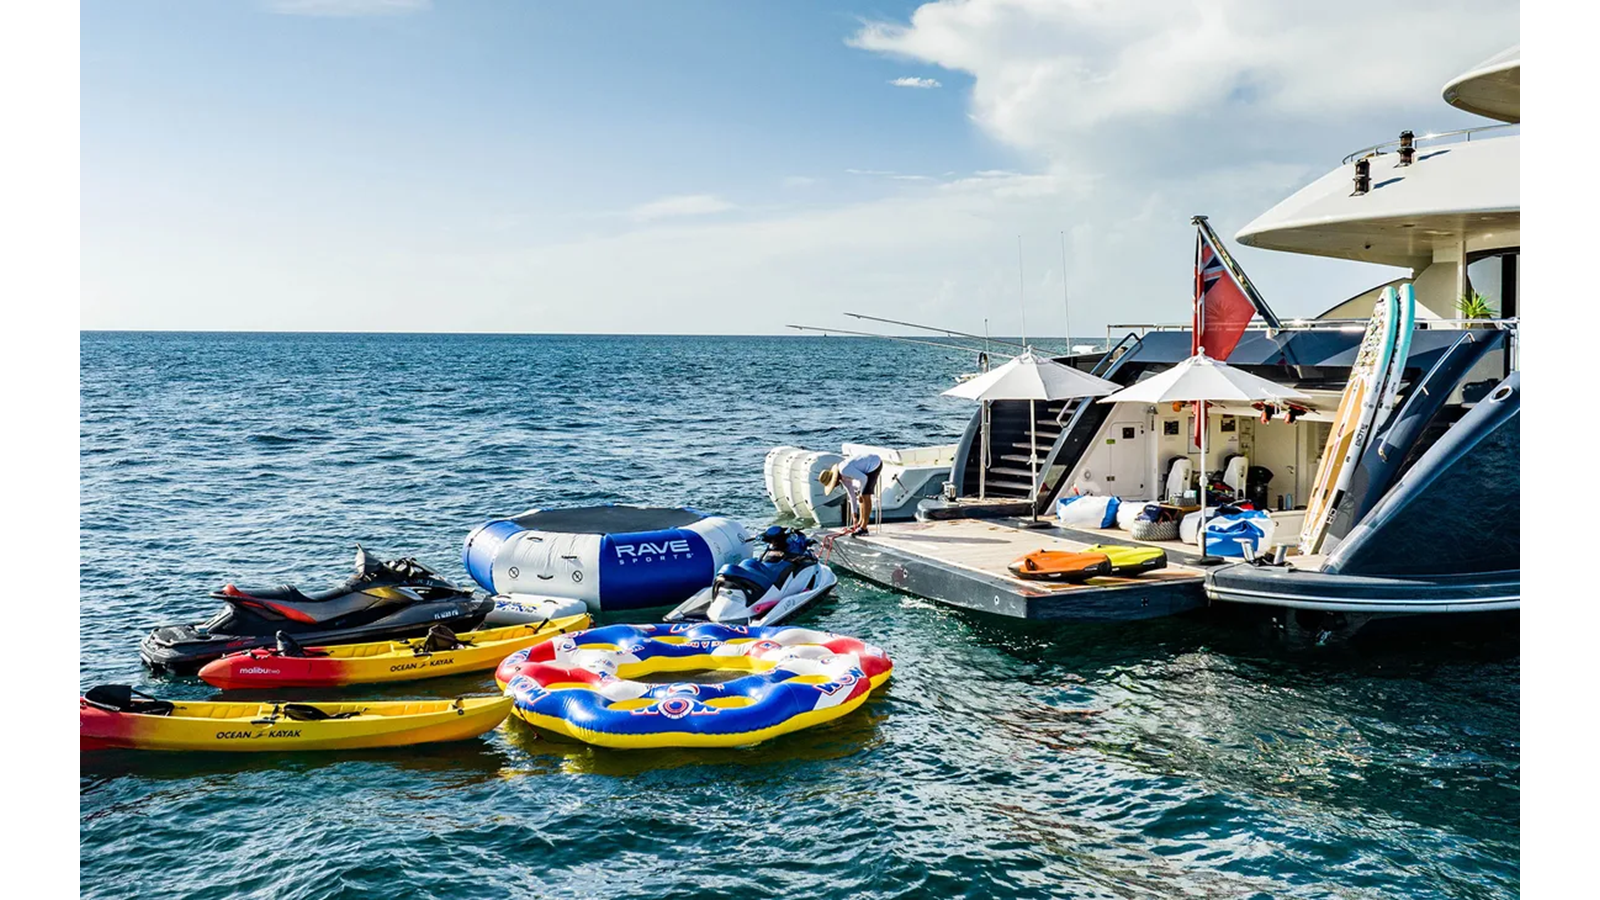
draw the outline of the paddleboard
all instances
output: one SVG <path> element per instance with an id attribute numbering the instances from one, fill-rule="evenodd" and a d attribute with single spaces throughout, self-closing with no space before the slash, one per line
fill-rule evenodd
<path id="1" fill-rule="evenodd" d="M 1391 286 L 1382 292 L 1366 329 L 1326 443 L 1308 501 L 1300 538 L 1300 554 L 1307 555 L 1317 552 L 1336 507 L 1340 492 L 1348 487 L 1350 475 L 1370 433 L 1379 408 L 1381 396 L 1395 346 L 1399 314 L 1395 291 Z"/>
<path id="2" fill-rule="evenodd" d="M 1383 427 L 1398 404 L 1398 392 L 1403 381 L 1403 374 L 1415 329 L 1415 293 L 1411 283 L 1401 286 L 1399 293 L 1399 306 L 1400 318 L 1398 323 L 1396 345 L 1391 357 L 1391 362 L 1386 375 L 1377 417 L 1373 430 L 1374 436 Z"/>

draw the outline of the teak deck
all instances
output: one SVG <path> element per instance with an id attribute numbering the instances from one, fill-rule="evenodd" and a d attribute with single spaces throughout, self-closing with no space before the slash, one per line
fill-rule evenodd
<path id="1" fill-rule="evenodd" d="M 1079 533 L 1057 528 L 1020 529 L 1002 520 L 960 519 L 928 522 L 884 523 L 866 537 L 840 537 L 833 541 L 829 563 L 865 579 L 949 605 L 1025 619 L 1067 621 L 1112 621 L 1145 619 L 1174 615 L 1204 606 L 1203 570 L 1184 564 L 1194 557 L 1177 553 L 1174 544 L 1150 544 L 1168 550 L 1168 567 L 1135 577 L 1104 577 L 1077 584 L 1018 579 L 1006 569 L 1009 562 L 1038 549 L 1080 551 L 1095 542 L 1144 545 L 1134 541 Z"/>

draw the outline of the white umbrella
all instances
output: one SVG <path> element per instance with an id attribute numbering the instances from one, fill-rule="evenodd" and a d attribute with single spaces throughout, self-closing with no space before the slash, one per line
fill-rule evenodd
<path id="1" fill-rule="evenodd" d="M 1028 400 L 1030 421 L 1030 469 L 1033 488 L 1032 504 L 1036 520 L 1038 480 L 1035 401 L 1050 401 L 1102 395 L 1118 390 L 1116 384 L 1046 358 L 1036 356 L 1030 349 L 1001 366 L 946 391 L 944 395 L 987 402 L 993 400 Z M 980 460 L 980 475 L 984 470 L 984 460 Z"/>
<path id="2" fill-rule="evenodd" d="M 1211 402 L 1234 401 L 1251 402 L 1269 400 L 1310 399 L 1307 395 L 1284 385 L 1253 375 L 1206 356 L 1202 347 L 1196 354 L 1169 369 L 1136 384 L 1099 399 L 1100 403 L 1134 403 L 1157 404 L 1172 402 Z M 1201 469 L 1199 542 L 1202 557 L 1206 556 L 1205 528 L 1207 441 L 1207 428 L 1201 428 Z"/>

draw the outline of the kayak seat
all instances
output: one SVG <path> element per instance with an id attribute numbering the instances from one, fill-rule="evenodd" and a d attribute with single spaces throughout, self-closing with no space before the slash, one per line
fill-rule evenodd
<path id="1" fill-rule="evenodd" d="M 161 700 L 139 692 L 127 685 L 112 684 L 93 687 L 83 695 L 83 700 L 90 705 L 107 711 L 151 715 L 170 715 L 175 709 L 175 705 L 169 701 Z"/>
<path id="2" fill-rule="evenodd" d="M 275 636 L 277 654 L 284 657 L 294 657 L 303 658 L 327 656 L 328 651 L 308 649 L 285 632 L 280 630 Z"/>
<path id="3" fill-rule="evenodd" d="M 423 642 L 414 648 L 417 655 L 461 649 L 470 646 L 470 642 L 463 641 L 449 628 L 441 623 L 437 623 L 431 627 Z"/>
<path id="4" fill-rule="evenodd" d="M 299 721 L 319 721 L 345 719 L 352 718 L 361 714 L 357 711 L 350 711 L 338 713 L 330 713 L 318 707 L 306 704 L 294 703 L 285 703 L 280 708 L 283 715 L 292 720 Z"/>

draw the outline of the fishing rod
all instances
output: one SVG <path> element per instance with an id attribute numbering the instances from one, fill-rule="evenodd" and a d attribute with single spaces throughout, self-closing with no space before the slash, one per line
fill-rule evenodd
<path id="1" fill-rule="evenodd" d="M 846 312 L 845 315 L 854 318 L 914 328 L 944 334 L 948 336 L 957 337 L 973 338 L 1025 349 L 1026 345 L 994 338 L 914 323 L 889 319 L 870 315 Z"/>
<path id="2" fill-rule="evenodd" d="M 849 330 L 830 327 L 819 327 L 790 324 L 785 327 L 803 331 L 810 331 L 822 333 L 832 333 L 855 336 L 864 336 L 899 342 L 937 347 L 942 349 L 986 355 L 983 350 L 963 346 L 866 332 Z"/>

